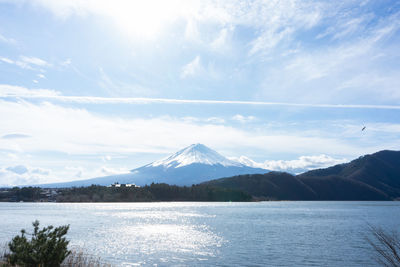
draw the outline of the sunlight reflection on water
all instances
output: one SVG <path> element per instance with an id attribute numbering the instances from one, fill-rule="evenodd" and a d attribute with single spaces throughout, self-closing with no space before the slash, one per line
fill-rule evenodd
<path id="1" fill-rule="evenodd" d="M 193 203 L 170 203 L 166 206 L 165 203 L 144 203 L 146 204 L 132 206 L 128 204 L 114 205 L 98 205 L 93 213 L 97 217 L 106 218 L 114 222 L 113 228 L 108 225 L 104 225 L 93 234 L 98 243 L 108 244 L 105 246 L 98 246 L 92 253 L 99 255 L 110 255 L 124 260 L 125 264 L 145 264 L 149 262 L 158 261 L 165 263 L 171 261 L 171 255 L 174 262 L 183 262 L 189 257 L 197 256 L 197 260 L 206 260 L 210 257 L 215 257 L 218 253 L 218 249 L 225 242 L 223 238 L 212 231 L 208 225 L 204 224 L 194 223 L 192 219 L 207 218 L 205 219 L 215 218 L 216 214 L 210 214 L 198 213 L 184 209 L 193 207 Z M 84 243 L 74 242 L 74 245 L 85 246 Z M 141 258 L 145 258 L 148 260 L 135 262 L 133 261 Z M 117 225 L 114 220 L 117 220 Z"/>
<path id="2" fill-rule="evenodd" d="M 393 230 L 397 229 L 400 218 L 400 202 L 272 202 L 250 203 L 177 203 L 15 203 L 0 203 L 0 242 L 6 242 L 22 228 L 30 229 L 30 222 L 38 218 L 42 225 L 71 225 L 68 237 L 71 241 L 71 246 L 83 248 L 87 252 L 117 266 L 152 265 L 163 266 L 197 266 L 201 265 L 242 266 L 377 266 L 371 258 L 371 251 L 364 242 L 366 222 Z"/>

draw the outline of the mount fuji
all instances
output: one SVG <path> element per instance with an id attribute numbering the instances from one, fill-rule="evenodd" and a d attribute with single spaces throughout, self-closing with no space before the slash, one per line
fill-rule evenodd
<path id="1" fill-rule="evenodd" d="M 218 178 L 227 177 L 243 174 L 263 174 L 269 172 L 268 170 L 259 168 L 250 167 L 238 162 L 231 160 L 202 144 L 193 144 L 165 158 L 151 163 L 136 169 L 131 170 L 130 173 L 94 178 L 92 179 L 53 184 L 41 185 L 43 187 L 61 187 L 84 186 L 89 186 L 93 184 L 102 185 L 109 185 L 115 182 L 123 183 L 132 183 L 141 186 L 153 183 L 166 183 L 172 185 L 188 186 Z"/>

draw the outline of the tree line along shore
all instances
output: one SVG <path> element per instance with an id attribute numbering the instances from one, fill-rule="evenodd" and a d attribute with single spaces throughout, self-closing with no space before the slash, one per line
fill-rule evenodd
<path id="1" fill-rule="evenodd" d="M 87 187 L 57 188 L 23 187 L 22 188 L 16 187 L 8 189 L 0 189 L 0 201 L 3 202 L 145 202 L 168 201 L 250 201 L 253 199 L 251 195 L 240 190 L 203 185 L 179 186 L 164 184 L 153 184 L 140 187 L 111 187 L 95 185 Z"/>

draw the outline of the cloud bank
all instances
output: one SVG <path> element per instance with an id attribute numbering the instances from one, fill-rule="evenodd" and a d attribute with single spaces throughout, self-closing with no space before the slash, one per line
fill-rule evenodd
<path id="1" fill-rule="evenodd" d="M 52 173 L 51 170 L 42 168 L 36 168 L 28 166 L 22 165 L 15 165 L 17 166 L 0 167 L 0 186 L 8 186 L 25 185 L 29 185 L 42 183 L 48 181 Z"/>
<path id="2" fill-rule="evenodd" d="M 335 158 L 322 154 L 320 155 L 310 156 L 302 156 L 297 159 L 293 160 L 268 160 L 262 163 L 258 163 L 247 157 L 243 156 L 236 158 L 232 158 L 230 159 L 235 160 L 245 165 L 252 167 L 261 168 L 273 171 L 277 171 L 288 172 L 294 174 L 299 174 L 310 170 L 329 167 L 335 165 L 348 162 L 348 160 L 344 158 Z"/>

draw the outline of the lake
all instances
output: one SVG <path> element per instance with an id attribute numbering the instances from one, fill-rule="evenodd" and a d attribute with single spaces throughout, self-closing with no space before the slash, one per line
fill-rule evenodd
<path id="1" fill-rule="evenodd" d="M 369 234 L 368 224 L 381 227 L 387 230 L 400 230 L 400 202 L 292 202 L 214 203 L 183 202 L 151 203 L 0 203 L 0 243 L 6 243 L 23 228 L 32 230 L 31 222 L 38 218 L 42 227 L 51 224 L 55 226 L 70 224 L 70 230 L 68 234 L 72 247 L 80 247 L 90 254 L 99 256 L 103 261 L 120 266 L 145 265 L 168 266 L 206 266 L 210 265 L 225 266 L 378 266 L 373 259 L 373 251 L 365 241 L 365 237 Z"/>

